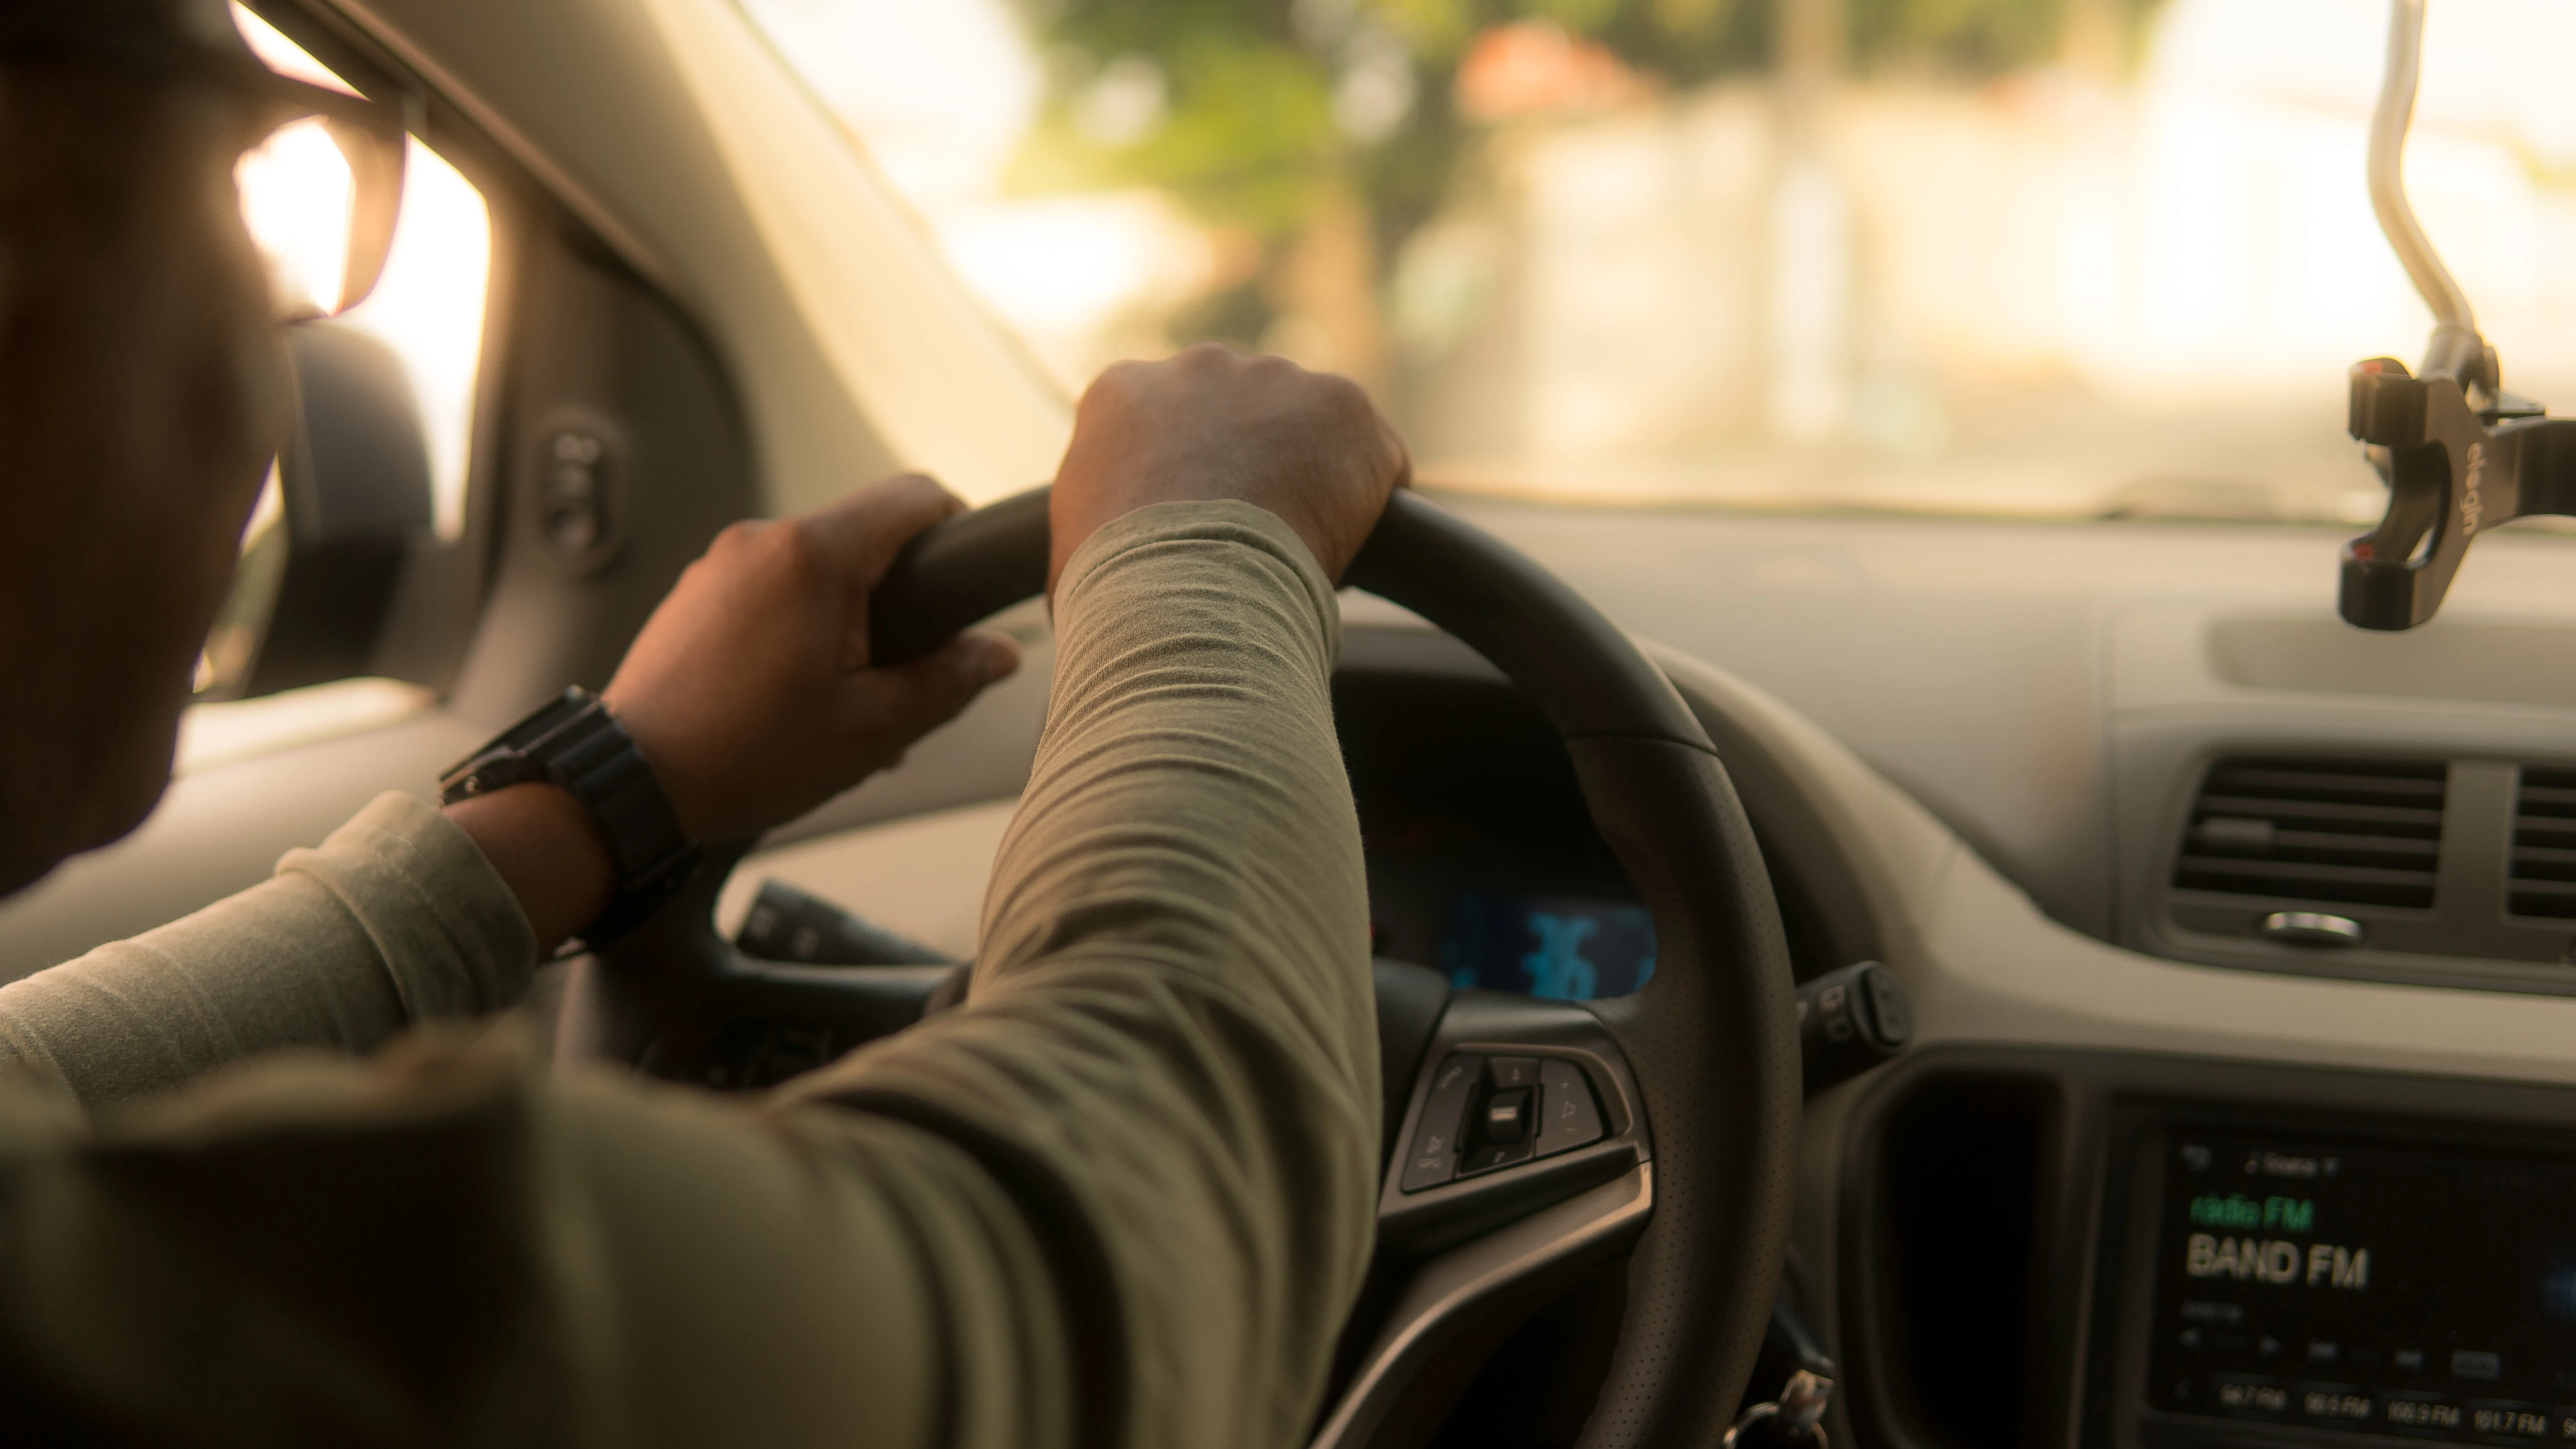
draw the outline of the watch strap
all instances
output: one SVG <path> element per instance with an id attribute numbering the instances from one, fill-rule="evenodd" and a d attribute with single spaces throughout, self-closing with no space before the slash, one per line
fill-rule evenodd
<path id="1" fill-rule="evenodd" d="M 648 762 L 602 701 L 588 691 L 572 687 L 448 771 L 441 779 L 441 803 L 450 804 L 514 785 L 541 781 L 561 787 L 582 806 L 605 842 L 617 875 L 617 891 L 608 908 L 579 934 L 584 945 L 596 949 L 633 930 L 686 884 L 703 852 L 686 834 Z"/>

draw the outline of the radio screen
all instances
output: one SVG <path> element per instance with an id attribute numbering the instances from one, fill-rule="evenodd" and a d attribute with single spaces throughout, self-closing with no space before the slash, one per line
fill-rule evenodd
<path id="1" fill-rule="evenodd" d="M 2576 1441 L 2576 1158 L 2182 1130 L 2172 1134 L 2159 1225 L 2147 1403 L 2167 1412 L 2296 1426 L 2497 1444 Z"/>

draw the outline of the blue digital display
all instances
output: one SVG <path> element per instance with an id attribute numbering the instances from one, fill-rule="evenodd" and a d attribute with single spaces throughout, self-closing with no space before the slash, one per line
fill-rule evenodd
<path id="1" fill-rule="evenodd" d="M 1640 905 L 1598 899 L 1462 891 L 1450 901 L 1437 962 L 1456 988 L 1481 988 L 1561 1000 L 1586 1000 L 1626 995 L 1644 986 L 1652 976 L 1655 959 L 1655 937 L 1650 913 Z"/>

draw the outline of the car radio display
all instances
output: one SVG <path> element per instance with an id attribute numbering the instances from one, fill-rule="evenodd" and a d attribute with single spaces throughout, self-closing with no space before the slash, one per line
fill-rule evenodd
<path id="1" fill-rule="evenodd" d="M 2477 1149 L 2180 1130 L 2169 1141 L 2159 1222 L 2147 1402 L 2153 1410 L 2247 1422 L 2492 1444 L 2576 1441 L 2576 1158 Z"/>

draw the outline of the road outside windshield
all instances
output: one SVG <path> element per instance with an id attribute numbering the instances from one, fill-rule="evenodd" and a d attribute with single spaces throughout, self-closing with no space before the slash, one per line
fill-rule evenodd
<path id="1" fill-rule="evenodd" d="M 752 20 L 914 206 L 960 275 L 1070 389 L 1107 362 L 1215 337 L 1360 377 L 1412 438 L 1427 477 L 1459 488 L 1581 502 L 1882 509 L 2062 517 L 2373 520 L 2384 496 L 2342 431 L 2344 369 L 2375 353 L 2415 358 L 2431 322 L 2373 225 L 2362 170 L 2388 19 L 2377 0 L 948 0 L 740 0 Z M 2408 181 L 2424 225 L 2469 293 L 2514 390 L 2576 408 L 2576 7 L 2559 0 L 2431 0 Z"/>

